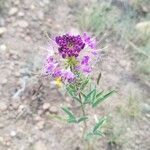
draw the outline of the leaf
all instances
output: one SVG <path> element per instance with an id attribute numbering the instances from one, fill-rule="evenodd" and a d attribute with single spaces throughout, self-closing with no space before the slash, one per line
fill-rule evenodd
<path id="1" fill-rule="evenodd" d="M 70 87 L 65 88 L 67 89 L 67 91 L 70 95 L 71 96 L 73 97 L 74 95 L 74 91 L 69 88 Z"/>
<path id="2" fill-rule="evenodd" d="M 75 86 L 74 86 L 70 84 L 69 87 L 68 85 L 66 89 L 68 93 L 72 96 L 74 96 L 76 92 Z"/>
<path id="3" fill-rule="evenodd" d="M 103 93 L 105 91 L 102 91 L 100 92 L 97 94 L 96 95 L 97 100 Z"/>
<path id="4" fill-rule="evenodd" d="M 85 80 L 81 85 L 81 88 L 79 89 L 83 90 L 89 82 L 89 79 Z"/>
<path id="5" fill-rule="evenodd" d="M 84 100 L 84 104 L 88 103 L 92 101 L 94 101 L 96 93 L 96 89 L 95 89 L 91 91 L 85 96 Z"/>
<path id="6" fill-rule="evenodd" d="M 93 138 L 94 134 L 91 132 L 90 132 L 86 134 L 85 139 L 86 140 L 91 140 L 89 139 Z"/>
<path id="7" fill-rule="evenodd" d="M 95 107 L 100 103 L 109 97 L 114 93 L 114 91 L 110 91 L 110 92 L 104 95 L 105 96 L 101 96 L 91 105 L 94 107 Z"/>
<path id="8" fill-rule="evenodd" d="M 81 105 L 81 100 L 77 97 L 74 96 L 73 99 L 77 100 Z"/>
<path id="9" fill-rule="evenodd" d="M 98 131 L 95 132 L 94 135 L 101 136 L 103 136 L 103 133 L 102 132 L 98 130 Z"/>
<path id="10" fill-rule="evenodd" d="M 93 129 L 93 133 L 94 133 L 105 124 L 107 119 L 106 116 L 102 118 L 96 123 L 96 124 Z"/>
<path id="11" fill-rule="evenodd" d="M 68 119 L 66 120 L 70 123 L 73 122 L 77 122 L 76 119 L 76 118 L 72 112 L 67 108 L 63 107 L 62 110 L 68 115 Z"/>
<path id="12" fill-rule="evenodd" d="M 97 80 L 97 84 L 98 86 L 101 78 L 101 73 L 99 73 Z"/>
<path id="13" fill-rule="evenodd" d="M 80 117 L 77 122 L 79 123 L 89 118 L 86 116 L 82 116 L 84 117 Z"/>

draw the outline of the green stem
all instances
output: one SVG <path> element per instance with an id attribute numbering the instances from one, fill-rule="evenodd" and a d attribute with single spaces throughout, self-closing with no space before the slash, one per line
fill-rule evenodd
<path id="1" fill-rule="evenodd" d="M 87 122 L 85 118 L 84 123 L 82 135 L 82 139 L 85 144 L 86 145 L 87 145 L 87 149 L 88 150 L 94 150 L 93 147 L 89 141 L 85 141 L 84 136 L 86 132 L 87 128 Z M 81 108 L 83 117 L 84 116 L 86 116 L 85 110 L 82 99 L 80 92 L 79 94 L 79 98 L 81 102 Z M 85 147 L 86 147 L 86 146 L 85 146 Z"/>

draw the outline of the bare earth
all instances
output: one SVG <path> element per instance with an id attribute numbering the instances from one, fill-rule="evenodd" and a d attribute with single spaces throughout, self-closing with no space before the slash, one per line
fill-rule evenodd
<path id="1" fill-rule="evenodd" d="M 80 141 L 81 129 L 74 125 L 67 125 L 66 123 L 51 117 L 52 114 L 64 115 L 60 108 L 60 106 L 66 105 L 71 108 L 74 107 L 70 99 L 63 96 L 63 94 L 50 84 L 50 80 L 42 78 L 40 76 L 46 46 L 48 39 L 45 33 L 53 35 L 72 30 L 79 30 L 76 20 L 74 16 L 78 7 L 81 7 L 79 3 L 69 3 L 69 1 L 55 0 L 41 0 L 43 1 L 35 0 L 7 0 L 2 12 L 0 12 L 0 28 L 4 27 L 6 31 L 0 35 L 0 118 L 0 150 L 83 150 L 82 142 Z M 92 111 L 88 113 L 95 114 L 95 112 L 100 115 L 107 114 L 111 114 L 115 124 L 118 128 L 118 130 L 124 128 L 125 132 L 121 133 L 119 140 L 122 140 L 120 146 L 115 145 L 111 146 L 107 143 L 111 140 L 107 136 L 101 139 L 97 140 L 95 148 L 97 150 L 122 150 L 150 150 L 150 133 L 149 129 L 150 123 L 150 119 L 148 98 L 150 97 L 150 87 L 141 79 L 139 75 L 134 72 L 134 60 L 126 50 L 121 48 L 121 46 L 109 42 L 107 49 L 103 50 L 103 56 L 95 75 L 99 72 L 103 73 L 100 86 L 104 88 L 115 87 L 118 92 L 94 112 Z M 139 99 L 142 94 L 142 98 L 140 102 L 141 117 L 133 120 L 124 117 L 120 117 L 120 114 L 115 111 L 118 106 L 127 107 L 126 104 L 128 97 L 131 92 L 135 92 Z M 47 108 L 43 108 L 43 104 L 45 104 Z M 87 4 L 84 0 L 82 5 Z"/>

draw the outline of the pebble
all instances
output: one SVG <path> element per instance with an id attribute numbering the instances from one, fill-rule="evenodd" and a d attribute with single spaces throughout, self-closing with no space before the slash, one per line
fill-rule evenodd
<path id="1" fill-rule="evenodd" d="M 37 125 L 37 129 L 42 130 L 44 128 L 45 122 L 44 121 L 40 121 L 35 125 Z"/>
<path id="2" fill-rule="evenodd" d="M 5 27 L 0 27 L 0 36 L 1 36 L 7 31 Z"/>
<path id="3" fill-rule="evenodd" d="M 7 110 L 7 105 L 6 104 L 1 102 L 0 105 L 0 111 L 4 111 Z"/>
<path id="4" fill-rule="evenodd" d="M 18 8 L 14 7 L 13 7 L 9 10 L 8 14 L 11 16 L 14 15 L 18 12 Z"/>
<path id="5" fill-rule="evenodd" d="M 3 44 L 1 45 L 0 46 L 0 50 L 4 52 L 6 51 L 6 46 L 7 45 Z"/>
<path id="6" fill-rule="evenodd" d="M 50 104 L 48 103 L 44 103 L 43 105 L 43 109 L 46 110 L 48 110 L 50 108 Z"/>
<path id="7" fill-rule="evenodd" d="M 4 124 L 0 123 L 0 128 L 1 130 L 4 126 Z"/>
<path id="8" fill-rule="evenodd" d="M 15 137 L 16 136 L 16 132 L 15 131 L 11 131 L 10 134 L 11 137 Z"/>
<path id="9" fill-rule="evenodd" d="M 39 116 L 35 116 L 34 119 L 36 121 L 41 121 L 42 118 Z"/>
<path id="10" fill-rule="evenodd" d="M 27 28 L 29 26 L 28 22 L 24 20 L 20 20 L 19 22 L 18 20 L 18 25 L 22 28 Z"/>
<path id="11" fill-rule="evenodd" d="M 4 138 L 0 136 L 0 143 L 3 144 L 5 143 Z"/>
<path id="12" fill-rule="evenodd" d="M 23 112 L 25 108 L 25 105 L 20 105 L 18 108 L 18 112 Z"/>
<path id="13" fill-rule="evenodd" d="M 2 85 L 6 84 L 8 81 L 5 77 L 1 82 Z"/>
<path id="14" fill-rule="evenodd" d="M 14 5 L 19 5 L 20 3 L 20 1 L 19 0 L 15 0 L 14 2 L 13 0 Z"/>
<path id="15" fill-rule="evenodd" d="M 36 142 L 33 146 L 33 150 L 42 150 L 40 149 L 44 150 L 48 150 L 44 142 L 40 141 Z"/>
<path id="16" fill-rule="evenodd" d="M 146 104 L 148 103 L 144 103 L 140 106 L 142 107 L 142 111 L 146 113 L 150 113 L 150 105 Z"/>
<path id="17" fill-rule="evenodd" d="M 58 111 L 57 107 L 53 106 L 51 107 L 49 108 L 51 109 L 49 109 L 51 113 L 55 113 L 55 115 Z"/>
<path id="18" fill-rule="evenodd" d="M 19 12 L 18 15 L 19 17 L 23 17 L 25 15 L 24 12 Z"/>
<path id="19" fill-rule="evenodd" d="M 44 13 L 41 11 L 39 11 L 38 14 L 37 14 L 39 19 L 42 20 L 44 19 Z"/>

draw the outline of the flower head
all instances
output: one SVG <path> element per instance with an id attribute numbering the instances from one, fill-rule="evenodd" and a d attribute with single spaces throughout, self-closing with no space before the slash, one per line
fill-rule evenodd
<path id="1" fill-rule="evenodd" d="M 62 36 L 57 36 L 55 39 L 55 40 L 58 45 L 58 50 L 61 55 L 63 58 L 70 57 L 78 57 L 79 54 L 82 49 L 84 49 L 85 44 L 82 40 L 81 36 L 80 35 L 74 36 L 67 34 L 66 34 Z"/>
<path id="2" fill-rule="evenodd" d="M 91 62 L 93 61 L 92 54 L 96 55 L 96 49 L 95 51 L 96 45 L 96 41 L 85 33 L 82 36 L 78 35 L 65 34 L 65 35 L 60 36 L 56 36 L 52 42 L 53 45 L 49 47 L 53 48 L 51 53 L 49 53 L 45 63 L 45 70 L 46 74 L 52 76 L 55 80 L 57 84 L 59 84 L 69 82 L 75 82 L 78 77 L 79 79 L 79 74 L 82 74 L 87 75 L 92 71 Z M 61 59 L 60 57 L 61 55 Z"/>

